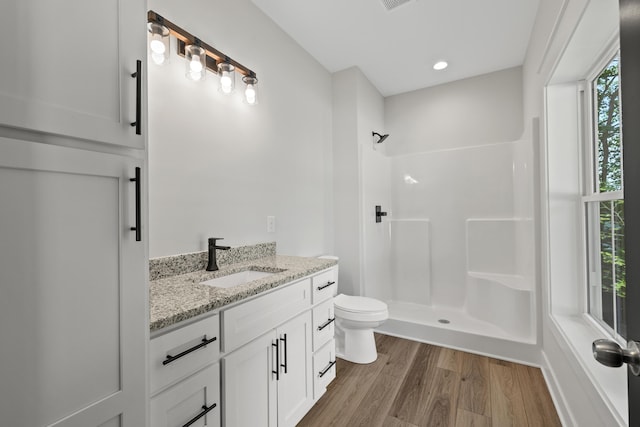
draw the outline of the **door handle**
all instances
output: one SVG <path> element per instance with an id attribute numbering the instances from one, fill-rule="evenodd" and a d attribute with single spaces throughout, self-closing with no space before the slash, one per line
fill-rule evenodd
<path id="1" fill-rule="evenodd" d="M 140 167 L 135 167 L 135 177 L 128 180 L 135 183 L 135 227 L 130 227 L 130 231 L 135 231 L 135 238 L 137 242 L 141 241 L 142 233 L 141 223 L 141 171 Z"/>
<path id="2" fill-rule="evenodd" d="M 280 371 L 280 347 L 279 345 L 280 339 L 276 338 L 275 342 L 276 343 L 272 342 L 272 348 L 275 347 L 275 353 L 274 360 L 276 368 L 275 370 L 272 370 L 272 374 L 276 374 L 276 381 L 279 381 Z"/>
<path id="3" fill-rule="evenodd" d="M 285 332 L 284 337 L 285 338 L 280 338 L 281 341 L 283 341 L 284 347 L 284 363 L 281 363 L 280 366 L 284 368 L 284 372 L 286 375 L 287 371 L 287 335 Z"/>
<path id="4" fill-rule="evenodd" d="M 619 367 L 626 363 L 628 364 L 631 371 L 635 376 L 640 376 L 640 350 L 636 341 L 630 340 L 626 349 L 622 348 L 617 342 L 610 340 L 600 339 L 592 342 L 592 350 L 594 358 L 600 363 L 609 367 Z"/>
<path id="5" fill-rule="evenodd" d="M 142 64 L 141 60 L 136 60 L 136 72 L 131 74 L 131 77 L 136 79 L 136 120 L 130 123 L 132 127 L 135 127 L 135 132 L 137 135 L 141 135 L 141 123 L 142 83 Z"/>

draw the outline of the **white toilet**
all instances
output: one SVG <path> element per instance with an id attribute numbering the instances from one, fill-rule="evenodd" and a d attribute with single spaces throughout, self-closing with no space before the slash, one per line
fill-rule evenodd
<path id="1" fill-rule="evenodd" d="M 366 364 L 374 362 L 377 358 L 377 352 L 373 333 L 373 329 L 383 324 L 389 317 L 387 305 L 383 302 L 372 298 L 340 294 L 334 298 L 334 311 L 336 322 L 336 356 L 353 363 Z"/>

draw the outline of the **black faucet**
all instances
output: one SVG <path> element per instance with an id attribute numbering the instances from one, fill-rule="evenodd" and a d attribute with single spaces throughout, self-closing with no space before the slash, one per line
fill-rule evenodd
<path id="1" fill-rule="evenodd" d="M 217 264 L 216 253 L 216 249 L 225 250 L 229 250 L 231 246 L 220 246 L 216 245 L 216 240 L 223 240 L 223 238 L 208 238 L 208 264 L 206 268 L 207 271 L 216 271 L 219 269 Z"/>

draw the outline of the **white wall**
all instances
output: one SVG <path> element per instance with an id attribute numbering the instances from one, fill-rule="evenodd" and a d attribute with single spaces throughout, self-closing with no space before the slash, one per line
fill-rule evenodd
<path id="1" fill-rule="evenodd" d="M 333 139 L 335 252 L 340 258 L 340 292 L 355 295 L 364 294 L 363 283 L 368 283 L 374 287 L 389 287 L 388 270 L 383 263 L 388 255 L 388 247 L 383 244 L 384 229 L 375 223 L 373 212 L 376 204 L 389 206 L 389 171 L 388 160 L 382 154 L 384 146 L 373 147 L 372 130 L 383 134 L 384 108 L 383 97 L 360 70 L 354 67 L 333 74 Z M 364 241 L 368 241 L 372 244 L 364 248 Z"/>
<path id="2" fill-rule="evenodd" d="M 393 136 L 393 142 L 389 144 L 387 153 L 393 155 L 513 141 L 519 139 L 523 133 L 522 108 L 522 69 L 517 67 L 389 97 L 385 99 L 385 123 L 387 131 Z"/>
<path id="3" fill-rule="evenodd" d="M 207 237 L 224 237 L 223 244 L 238 245 L 276 240 L 279 254 L 315 255 L 332 251 L 332 80 L 328 72 L 248 0 L 187 1 L 149 0 L 150 8 L 256 72 L 259 79 L 259 105 L 250 107 L 242 103 L 240 75 L 236 77 L 237 93 L 227 98 L 217 91 L 217 76 L 211 75 L 202 83 L 189 82 L 184 76 L 184 59 L 172 52 L 170 63 L 160 67 L 149 63 L 149 173 L 150 257 L 205 250 Z M 269 214 L 276 216 L 276 233 L 266 233 L 266 218 Z"/>
<path id="4" fill-rule="evenodd" d="M 536 180 L 535 190 L 539 196 L 535 201 L 538 252 L 537 269 L 540 273 L 537 279 L 542 299 L 541 309 L 538 315 L 541 322 L 542 357 L 545 362 L 543 368 L 547 381 L 565 426 L 611 426 L 623 424 L 622 418 L 614 413 L 612 406 L 606 402 L 606 393 L 593 382 L 594 377 L 586 368 L 582 358 L 591 359 L 589 340 L 576 349 L 571 343 L 572 338 L 578 338 L 580 327 L 576 327 L 574 331 L 562 330 L 552 314 L 552 298 L 565 293 L 568 285 L 558 282 L 549 281 L 550 264 L 559 260 L 549 259 L 547 248 L 550 239 L 559 239 L 559 235 L 550 237 L 548 215 L 553 213 L 548 202 L 547 156 L 552 155 L 554 150 L 573 149 L 569 146 L 564 148 L 551 147 L 548 153 L 546 149 L 548 128 L 553 125 L 545 122 L 545 86 L 551 80 L 554 70 L 572 35 L 575 31 L 586 6 L 590 4 L 600 4 L 608 0 L 591 1 L 587 0 L 541 0 L 529 47 L 523 68 L 525 123 L 540 116 L 540 144 L 533 147 L 535 164 L 534 173 Z M 562 195 L 556 191 L 552 196 L 555 206 Z M 562 94 L 554 90 L 552 98 Z M 571 188 L 568 197 L 575 197 Z M 556 285 L 563 288 L 551 291 Z M 573 308 L 565 304 L 564 310 Z M 617 2 L 611 1 L 615 8 Z"/>

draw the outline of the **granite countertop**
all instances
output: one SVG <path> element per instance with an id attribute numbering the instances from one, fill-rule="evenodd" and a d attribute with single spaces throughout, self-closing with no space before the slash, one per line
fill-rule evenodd
<path id="1" fill-rule="evenodd" d="M 336 260 L 291 256 L 273 255 L 257 259 L 239 262 L 220 267 L 218 271 L 212 272 L 201 270 L 158 279 L 150 281 L 150 331 L 155 331 L 260 293 L 338 264 Z M 239 272 L 246 270 L 252 270 L 276 273 L 270 276 L 241 285 L 228 288 L 211 287 L 199 283 L 215 278 Z"/>

